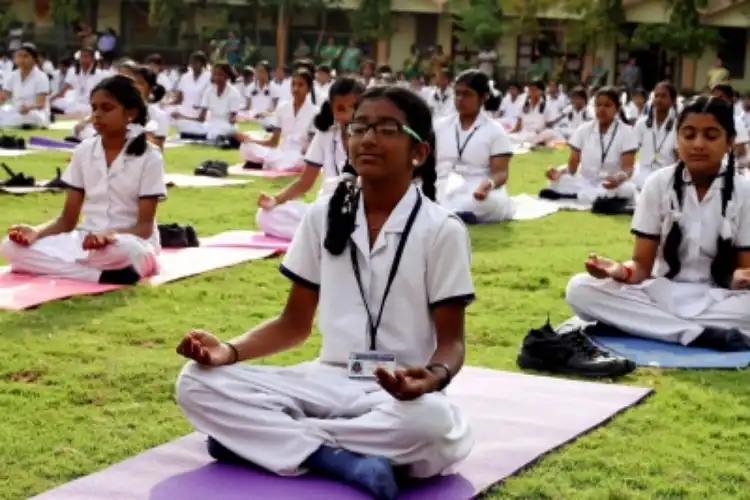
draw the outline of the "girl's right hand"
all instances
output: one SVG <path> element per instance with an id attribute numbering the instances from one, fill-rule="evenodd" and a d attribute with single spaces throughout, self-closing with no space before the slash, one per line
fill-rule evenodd
<path id="1" fill-rule="evenodd" d="M 24 246 L 32 246 L 39 238 L 38 232 L 31 226 L 23 224 L 12 225 L 8 232 L 9 239 L 15 243 Z"/>
<path id="2" fill-rule="evenodd" d="M 554 182 L 560 179 L 560 173 L 557 168 L 553 167 L 551 167 L 547 170 L 546 175 L 546 177 L 549 181 Z"/>
<path id="3" fill-rule="evenodd" d="M 270 210 L 278 204 L 276 198 L 265 193 L 260 193 L 257 203 L 259 207 L 266 210 Z"/>
<path id="4" fill-rule="evenodd" d="M 193 330 L 184 337 L 178 345 L 176 349 L 177 353 L 204 366 L 220 366 L 228 364 L 234 360 L 234 352 L 231 347 L 223 343 L 215 336 L 209 332 L 198 330 Z"/>
<path id="5" fill-rule="evenodd" d="M 599 279 L 605 279 L 610 278 L 618 280 L 621 280 L 625 278 L 627 274 L 622 264 L 606 257 L 600 257 L 593 253 L 589 255 L 589 257 L 585 264 L 585 267 L 588 273 L 593 277 Z"/>

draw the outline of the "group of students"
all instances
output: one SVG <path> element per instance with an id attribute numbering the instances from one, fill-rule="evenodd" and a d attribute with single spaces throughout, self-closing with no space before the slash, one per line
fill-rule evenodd
<path id="1" fill-rule="evenodd" d="M 349 76 L 335 79 L 319 109 L 310 94 L 314 86 L 310 72 L 301 66 L 291 79 L 292 100 L 273 109 L 279 120 L 273 134 L 278 144 L 304 137 L 304 169 L 289 186 L 276 195 L 259 196 L 258 225 L 267 233 L 293 240 L 279 270 L 292 284 L 279 315 L 228 342 L 205 331 L 191 331 L 180 340 L 177 351 L 190 360 L 177 378 L 176 399 L 191 424 L 208 436 L 208 450 L 217 460 L 256 465 L 283 476 L 315 471 L 364 489 L 380 500 L 395 499 L 404 478 L 426 478 L 451 471 L 472 449 L 471 429 L 463 412 L 444 392 L 463 365 L 465 353 L 465 310 L 474 299 L 470 238 L 463 220 L 481 222 L 506 220 L 513 212 L 505 187 L 514 146 L 505 126 L 483 108 L 494 92 L 486 75 L 473 69 L 460 74 L 450 86 L 455 113 L 436 113 L 429 100 L 403 85 L 370 85 Z M 619 116 L 623 106 L 619 94 L 605 87 L 593 95 L 594 111 L 570 134 L 571 158 L 566 168 L 548 171 L 550 189 L 589 197 L 587 189 L 635 197 L 633 259 L 622 263 L 595 254 L 584 256 L 586 273 L 571 278 L 565 297 L 576 314 L 634 335 L 689 345 L 716 345 L 717 339 L 731 340 L 734 349 L 750 349 L 750 291 L 750 179 L 740 175 L 738 121 L 725 87 L 715 87 L 713 96 L 697 96 L 678 106 L 674 87 L 665 82 L 655 88 L 648 112 L 633 125 Z M 40 226 L 14 225 L 0 249 L 14 271 L 128 285 L 158 272 L 157 206 L 166 195 L 163 160 L 157 139 L 148 127 L 158 108 L 151 105 L 159 85 L 142 66 L 126 64 L 91 87 L 87 103 L 95 135 L 80 142 L 62 179 L 69 189 L 60 216 Z M 319 359 L 288 368 L 244 364 L 300 345 L 310 337 L 316 312 L 322 343 Z M 539 86 L 531 86 L 516 127 L 546 113 L 550 103 Z M 241 154 L 266 163 L 274 144 L 243 140 Z M 323 173 L 319 199 L 308 205 L 298 201 Z M 641 151 L 643 182 L 633 179 L 637 150 Z M 586 97 L 572 91 L 573 113 Z"/>

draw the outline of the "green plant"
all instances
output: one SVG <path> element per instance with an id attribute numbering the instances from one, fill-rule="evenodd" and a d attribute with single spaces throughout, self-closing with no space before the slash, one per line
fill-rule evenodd
<path id="1" fill-rule="evenodd" d="M 502 8 L 496 0 L 454 0 L 450 5 L 455 17 L 454 23 L 459 28 L 457 35 L 462 44 L 469 48 L 476 49 L 488 46 L 495 46 L 503 34 L 505 27 Z"/>
<path id="2" fill-rule="evenodd" d="M 707 47 L 714 46 L 720 41 L 717 28 L 701 24 L 701 11 L 708 7 L 708 0 L 667 0 L 667 7 L 669 11 L 669 23 L 642 24 L 637 27 L 632 38 L 632 43 L 637 46 L 646 47 L 657 45 L 663 50 L 676 54 L 688 56 L 701 56 Z"/>
<path id="3" fill-rule="evenodd" d="M 355 9 L 350 12 L 350 20 L 352 30 L 360 40 L 375 40 L 388 38 L 393 32 L 393 24 L 391 16 L 391 12 L 392 0 L 362 0 L 358 9 Z"/>
<path id="4" fill-rule="evenodd" d="M 625 11 L 621 0 L 565 0 L 564 8 L 576 18 L 567 24 L 567 34 L 566 39 L 570 47 L 589 51 L 599 44 L 614 44 L 623 41 L 622 28 L 626 21 Z"/>

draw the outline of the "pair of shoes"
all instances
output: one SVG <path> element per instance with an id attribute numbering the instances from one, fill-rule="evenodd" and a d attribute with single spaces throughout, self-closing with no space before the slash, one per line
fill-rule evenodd
<path id="1" fill-rule="evenodd" d="M 634 208 L 630 200 L 626 198 L 610 197 L 600 197 L 595 200 L 592 206 L 592 213 L 606 215 L 632 215 L 634 212 Z"/>
<path id="2" fill-rule="evenodd" d="M 181 140 L 204 141 L 207 139 L 207 135 L 205 134 L 180 133 L 180 136 L 179 136 Z"/>
<path id="3" fill-rule="evenodd" d="M 64 142 L 67 142 L 75 144 L 79 144 L 83 141 L 79 138 L 74 136 L 68 136 L 64 138 Z"/>
<path id="4" fill-rule="evenodd" d="M 574 199 L 574 200 L 578 198 L 576 194 L 570 194 L 560 193 L 549 188 L 545 188 L 540 191 L 538 195 L 540 199 L 552 200 L 569 199 Z"/>
<path id="5" fill-rule="evenodd" d="M 36 185 L 35 177 L 27 176 L 22 173 L 16 173 L 10 169 L 6 163 L 0 163 L 0 167 L 4 170 L 8 177 L 5 181 L 0 181 L 0 185 L 4 187 L 32 187 Z"/>
<path id="6" fill-rule="evenodd" d="M 202 163 L 194 170 L 194 174 L 198 176 L 204 176 L 220 178 L 228 176 L 228 170 L 229 166 L 228 163 L 222 161 L 208 160 Z"/>
<path id="7" fill-rule="evenodd" d="M 216 146 L 221 149 L 226 150 L 232 150 L 240 148 L 240 143 L 237 138 L 231 135 L 225 135 L 223 136 L 218 136 L 216 139 Z"/>
<path id="8" fill-rule="evenodd" d="M 193 226 L 189 225 L 182 226 L 176 223 L 170 224 L 159 224 L 158 229 L 160 237 L 160 243 L 163 248 L 181 248 L 196 247 L 200 246 L 199 240 L 196 232 Z"/>
<path id="9" fill-rule="evenodd" d="M 263 163 L 254 162 L 248 161 L 246 161 L 243 165 L 242 169 L 253 170 L 262 170 L 263 166 Z"/>
<path id="10" fill-rule="evenodd" d="M 17 150 L 26 150 L 26 143 L 24 138 L 14 136 L 0 135 L 0 149 Z"/>
<path id="11" fill-rule="evenodd" d="M 56 174 L 55 178 L 46 183 L 44 187 L 49 188 L 60 189 L 64 189 L 68 186 L 62 181 L 61 176 L 62 173 L 60 168 L 56 168 Z"/>
<path id="12" fill-rule="evenodd" d="M 551 326 L 549 321 L 540 328 L 530 330 L 524 339 L 516 362 L 520 368 L 524 369 L 594 378 L 614 378 L 623 376 L 633 372 L 636 368 L 635 363 L 629 359 L 612 355 L 598 348 L 580 328 L 558 333 Z"/>

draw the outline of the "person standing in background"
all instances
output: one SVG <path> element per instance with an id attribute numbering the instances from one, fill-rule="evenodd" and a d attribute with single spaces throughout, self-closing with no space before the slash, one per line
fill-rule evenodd
<path id="1" fill-rule="evenodd" d="M 100 33 L 97 43 L 97 47 L 102 58 L 106 60 L 113 61 L 116 57 L 117 39 L 116 32 L 111 28 L 107 28 L 104 32 Z"/>
<path id="2" fill-rule="evenodd" d="M 302 37 L 298 41 L 297 47 L 293 53 L 294 60 L 305 59 L 310 56 L 311 48 Z"/>
<path id="3" fill-rule="evenodd" d="M 335 67 L 335 62 L 339 57 L 341 53 L 341 48 L 335 42 L 334 37 L 329 37 L 327 42 L 324 46 L 320 48 L 319 53 L 320 60 L 319 64 L 325 65 L 331 67 Z"/>
<path id="4" fill-rule="evenodd" d="M 631 94 L 637 89 L 642 88 L 642 74 L 635 57 L 630 57 L 627 65 L 622 72 L 619 83 Z"/>
<path id="5" fill-rule="evenodd" d="M 493 46 L 486 46 L 477 54 L 478 69 L 486 75 L 492 81 L 498 59 L 498 55 Z"/>
<path id="6" fill-rule="evenodd" d="M 604 66 L 601 58 L 596 58 L 594 65 L 589 72 L 584 78 L 585 87 L 600 87 L 607 84 L 609 71 Z"/>
<path id="7" fill-rule="evenodd" d="M 730 73 L 724 66 L 722 58 L 717 58 L 713 67 L 707 71 L 707 84 L 708 88 L 712 88 L 715 85 L 723 83 L 728 83 L 730 79 Z"/>
<path id="8" fill-rule="evenodd" d="M 233 30 L 229 30 L 227 40 L 225 44 L 225 49 L 227 62 L 233 67 L 239 64 L 240 60 L 241 51 L 240 42 Z"/>
<path id="9" fill-rule="evenodd" d="M 359 67 L 362 54 L 361 50 L 357 45 L 356 40 L 352 38 L 349 41 L 349 45 L 343 52 L 339 61 L 339 68 L 342 74 L 352 73 L 356 73 Z"/>
<path id="10" fill-rule="evenodd" d="M 8 32 L 8 50 L 11 56 L 17 50 L 19 50 L 23 42 L 24 29 L 22 23 L 18 21 L 12 23 Z"/>

